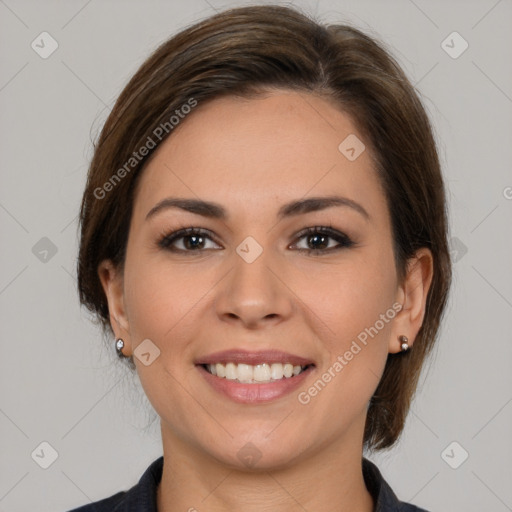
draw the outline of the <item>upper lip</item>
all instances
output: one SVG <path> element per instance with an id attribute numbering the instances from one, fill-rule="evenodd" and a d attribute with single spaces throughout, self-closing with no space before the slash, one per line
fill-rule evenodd
<path id="1" fill-rule="evenodd" d="M 197 365 L 215 364 L 220 363 L 224 364 L 230 362 L 237 364 L 243 364 L 254 365 L 266 363 L 282 363 L 280 364 L 290 363 L 295 366 L 305 366 L 314 364 L 312 360 L 292 354 L 276 350 L 254 351 L 232 349 L 214 353 L 197 359 L 195 363 Z"/>

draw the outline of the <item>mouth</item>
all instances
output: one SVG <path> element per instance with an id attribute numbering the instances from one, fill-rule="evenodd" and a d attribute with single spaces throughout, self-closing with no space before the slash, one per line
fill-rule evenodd
<path id="1" fill-rule="evenodd" d="M 288 394 L 301 385 L 307 377 L 316 367 L 312 360 L 291 354 L 278 351 L 268 351 L 252 352 L 236 350 L 230 350 L 213 354 L 199 359 L 195 363 L 208 384 L 223 395 L 237 402 L 249 404 L 268 402 Z"/>
<path id="2" fill-rule="evenodd" d="M 291 363 L 264 363 L 253 365 L 240 363 L 228 362 L 229 363 L 204 364 L 200 365 L 209 373 L 220 378 L 247 384 L 267 383 L 276 382 L 285 379 L 289 379 L 299 375 L 314 365 L 313 364 L 303 365 L 294 365 Z"/>
<path id="3" fill-rule="evenodd" d="M 198 359 L 195 363 L 201 366 L 212 375 L 229 380 L 236 380 L 242 383 L 260 383 L 278 381 L 299 375 L 314 364 L 312 360 L 293 354 L 275 350 L 255 351 L 238 350 L 234 349 L 215 353 Z"/>

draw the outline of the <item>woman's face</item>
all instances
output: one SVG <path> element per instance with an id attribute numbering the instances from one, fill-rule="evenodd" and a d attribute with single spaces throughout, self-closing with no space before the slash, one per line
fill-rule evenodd
<path id="1" fill-rule="evenodd" d="M 415 337 L 404 311 L 398 313 L 405 294 L 395 272 L 390 217 L 370 156 L 369 147 L 348 116 L 314 95 L 285 91 L 275 92 L 259 99 L 221 98 L 197 107 L 162 145 L 143 172 L 136 193 L 123 274 L 102 273 L 115 333 L 125 340 L 125 353 L 134 356 L 142 386 L 162 421 L 163 442 L 182 446 L 232 466 L 276 467 L 303 460 L 328 449 L 360 452 L 367 405 L 381 377 L 388 353 L 400 351 L 399 334 Z M 163 202 L 172 199 L 215 203 L 215 208 L 197 205 L 194 212 Z M 170 234 L 184 227 L 201 230 L 172 240 Z M 205 363 L 220 363 L 214 376 L 203 367 Z M 306 370 L 289 378 L 289 364 Z M 343 198 L 336 204 L 323 203 L 325 197 Z"/>

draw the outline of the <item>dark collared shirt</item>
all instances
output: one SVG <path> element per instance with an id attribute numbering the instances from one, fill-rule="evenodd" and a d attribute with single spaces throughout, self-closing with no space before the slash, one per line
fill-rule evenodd
<path id="1" fill-rule="evenodd" d="M 153 462 L 144 473 L 138 483 L 129 490 L 120 492 L 108 498 L 74 509 L 68 512 L 157 512 L 156 496 L 157 488 L 162 476 L 163 464 L 163 456 Z M 366 485 L 376 504 L 374 512 L 427 512 L 426 510 L 400 501 L 383 478 L 377 466 L 367 459 L 363 458 L 363 474 Z"/>

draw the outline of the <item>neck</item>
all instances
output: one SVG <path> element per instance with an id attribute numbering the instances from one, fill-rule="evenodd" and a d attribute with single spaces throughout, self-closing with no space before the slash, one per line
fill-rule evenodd
<path id="1" fill-rule="evenodd" d="M 362 446 L 357 443 L 332 443 L 312 455 L 286 467 L 269 470 L 244 470 L 223 464 L 165 431 L 162 424 L 164 459 L 162 479 L 157 492 L 157 502 L 158 512 L 193 511 L 224 512 L 236 510 L 247 512 L 289 512 L 309 510 L 335 510 L 339 512 L 373 512 L 375 506 L 371 495 L 366 487 L 362 472 Z"/>

